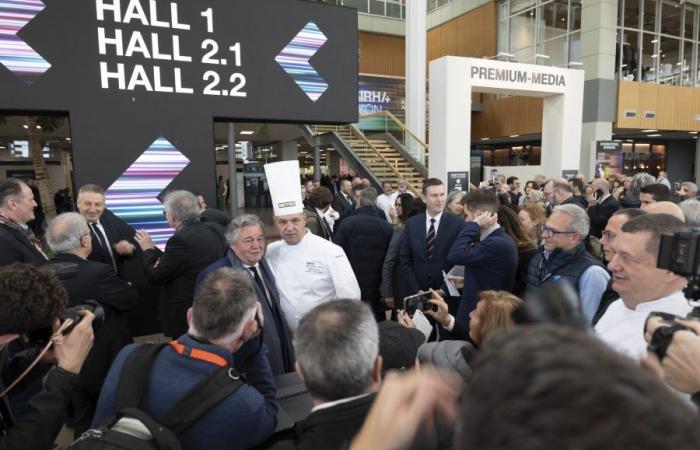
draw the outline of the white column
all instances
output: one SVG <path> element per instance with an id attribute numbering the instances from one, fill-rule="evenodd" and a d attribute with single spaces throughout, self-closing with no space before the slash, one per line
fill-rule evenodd
<path id="1" fill-rule="evenodd" d="M 425 1 L 419 0 L 406 1 L 406 36 L 405 40 L 406 70 L 406 126 L 420 139 L 425 142 L 426 83 L 426 40 L 427 36 L 426 27 L 427 6 Z M 424 153 L 423 148 L 417 145 L 406 145 L 407 151 L 420 161 L 424 161 Z"/>

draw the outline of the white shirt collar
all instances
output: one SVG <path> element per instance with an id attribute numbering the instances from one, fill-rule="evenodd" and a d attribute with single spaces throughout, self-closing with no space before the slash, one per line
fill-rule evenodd
<path id="1" fill-rule="evenodd" d="M 598 204 L 599 203 L 600 204 L 602 203 L 610 197 L 612 195 L 609 193 L 605 195 L 599 200 Z"/>
<path id="2" fill-rule="evenodd" d="M 366 393 L 360 395 L 329 402 L 324 403 L 314 406 L 311 411 L 312 413 L 316 411 L 330 408 L 335 406 L 353 401 L 372 394 L 373 393 Z"/>
<path id="3" fill-rule="evenodd" d="M 501 227 L 499 226 L 498 222 L 491 227 L 485 230 L 482 230 L 480 236 L 480 240 L 483 240 L 491 234 L 491 233 Z"/>
<path id="4" fill-rule="evenodd" d="M 679 299 L 687 300 L 683 292 L 679 290 L 661 298 L 651 301 L 641 303 L 637 305 L 635 309 L 631 309 L 624 303 L 624 299 L 621 299 L 623 304 L 626 309 L 630 311 L 645 312 L 650 312 L 658 309 L 670 301 L 676 301 Z"/>
<path id="5" fill-rule="evenodd" d="M 435 219 L 436 225 L 440 222 L 441 217 L 443 213 L 442 211 L 433 217 L 432 218 L 426 210 L 426 223 L 429 227 L 431 220 L 431 219 Z"/>

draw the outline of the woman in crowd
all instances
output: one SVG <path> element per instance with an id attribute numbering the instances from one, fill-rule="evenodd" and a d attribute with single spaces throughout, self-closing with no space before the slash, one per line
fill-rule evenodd
<path id="1" fill-rule="evenodd" d="M 531 258 L 537 253 L 538 249 L 537 245 L 525 230 L 518 215 L 511 208 L 501 205 L 497 210 L 498 223 L 513 240 L 516 244 L 518 252 L 518 263 L 513 290 L 514 295 L 522 295 L 525 291 L 527 283 L 527 271 Z"/>
<path id="2" fill-rule="evenodd" d="M 405 296 L 413 294 L 405 291 L 405 286 L 401 279 L 401 269 L 399 265 L 399 254 L 401 238 L 406 220 L 414 215 L 425 212 L 426 207 L 424 202 L 420 198 L 415 198 L 409 194 L 402 194 L 397 197 L 394 208 L 396 212 L 395 216 L 397 220 L 394 226 L 394 231 L 384 261 L 382 272 L 382 281 L 380 290 L 386 306 L 390 309 L 394 309 L 398 306 L 396 301 L 401 301 Z"/>
<path id="3" fill-rule="evenodd" d="M 495 330 L 510 328 L 514 326 L 512 314 L 515 309 L 523 303 L 521 299 L 506 291 L 487 290 L 480 293 L 476 309 L 469 314 L 470 322 L 454 322 L 454 317 L 449 314 L 447 305 L 437 293 L 433 293 L 430 302 L 437 306 L 437 311 L 431 311 L 425 312 L 445 327 L 449 326 L 450 322 L 454 323 L 452 334 L 462 341 L 446 340 L 424 344 L 419 348 L 418 357 L 421 364 L 428 364 L 455 370 L 463 376 L 466 382 L 471 376 L 471 366 L 479 348 Z M 399 317 L 399 322 L 408 327 L 415 326 L 411 320 L 401 311 Z"/>
<path id="4" fill-rule="evenodd" d="M 466 193 L 459 191 L 453 191 L 448 194 L 446 201 L 446 211 L 463 219 L 464 217 L 464 207 L 461 202 Z"/>
<path id="5" fill-rule="evenodd" d="M 536 181 L 531 180 L 526 182 L 524 189 L 524 195 L 520 197 L 518 206 L 523 206 L 523 205 L 531 202 L 531 194 L 534 190 L 539 192 L 539 187 Z"/>
<path id="6" fill-rule="evenodd" d="M 611 185 L 612 186 L 611 191 L 611 195 L 618 201 L 620 197 L 623 193 L 625 188 L 624 187 L 623 182 L 619 177 L 615 177 L 612 182 Z"/>
<path id="7" fill-rule="evenodd" d="M 523 206 L 518 213 L 519 218 L 524 230 L 531 240 L 538 246 L 541 241 L 541 225 L 546 222 L 546 211 L 542 205 L 530 203 Z"/>

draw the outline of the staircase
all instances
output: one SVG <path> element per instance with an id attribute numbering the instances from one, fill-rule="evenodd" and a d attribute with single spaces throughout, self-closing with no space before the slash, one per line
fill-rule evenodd
<path id="1" fill-rule="evenodd" d="M 352 150 L 355 155 L 362 161 L 378 180 L 391 182 L 396 187 L 396 181 L 400 176 L 407 181 L 408 188 L 416 195 L 420 195 L 425 178 L 414 165 L 387 140 L 367 137 L 357 126 L 352 124 L 339 126 L 323 125 L 314 125 L 314 130 L 317 135 L 335 132 Z"/>

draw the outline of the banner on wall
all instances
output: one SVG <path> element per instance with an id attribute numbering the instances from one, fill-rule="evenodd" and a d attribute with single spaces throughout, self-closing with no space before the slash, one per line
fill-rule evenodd
<path id="1" fill-rule="evenodd" d="M 622 162 L 623 158 L 622 151 L 622 143 L 618 141 L 596 141 L 596 155 L 595 176 L 606 178 L 610 176 L 622 173 Z"/>
<path id="2" fill-rule="evenodd" d="M 448 172 L 448 192 L 456 191 L 465 192 L 465 193 L 469 191 L 469 171 L 464 171 L 462 172 Z"/>

